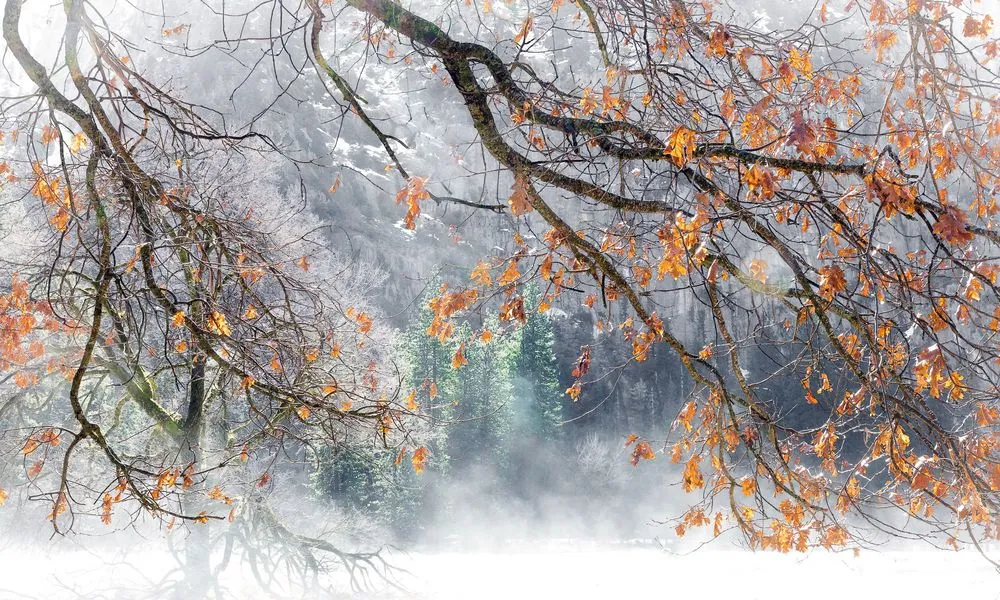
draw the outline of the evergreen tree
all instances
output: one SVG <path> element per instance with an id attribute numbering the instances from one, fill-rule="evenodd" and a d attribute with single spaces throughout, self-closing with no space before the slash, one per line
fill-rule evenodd
<path id="1" fill-rule="evenodd" d="M 555 351 L 555 340 L 552 321 L 550 315 L 537 311 L 541 301 L 541 295 L 536 286 L 530 286 L 526 293 L 526 306 L 527 320 L 520 330 L 519 346 L 514 367 L 516 375 L 515 391 L 518 399 L 519 422 L 526 422 L 522 432 L 536 438 L 556 439 L 561 436 L 560 424 L 563 420 L 563 409 L 564 398 L 558 375 L 559 371 Z"/>
<path id="2" fill-rule="evenodd" d="M 458 343 L 453 341 L 445 343 L 427 333 L 433 319 L 433 312 L 429 306 L 430 300 L 438 293 L 439 283 L 436 277 L 427 285 L 427 290 L 420 299 L 415 318 L 410 320 L 410 325 L 404 333 L 400 352 L 408 367 L 407 383 L 421 414 L 429 418 L 432 426 L 424 442 L 432 455 L 428 468 L 438 473 L 447 472 L 449 459 L 443 433 L 435 426 L 445 423 L 451 418 L 454 404 L 459 400 L 457 388 L 459 384 L 456 371 L 451 365 Z"/>
<path id="3" fill-rule="evenodd" d="M 519 343 L 519 332 L 500 332 L 499 324 L 494 320 L 485 323 L 485 330 L 491 332 L 489 341 L 480 336 L 466 345 L 465 356 L 468 363 L 455 371 L 454 422 L 448 429 L 448 454 L 457 470 L 475 467 L 492 468 L 502 473 L 508 468 L 508 450 L 512 433 L 514 410 L 514 371 Z M 470 329 L 462 329 L 457 337 L 468 340 L 472 337 Z"/>
<path id="4" fill-rule="evenodd" d="M 563 407 L 565 398 L 558 378 L 559 370 L 555 350 L 554 324 L 548 313 L 538 312 L 542 294 L 532 285 L 525 294 L 527 320 L 519 331 L 515 361 L 515 424 L 517 432 L 513 437 L 509 452 L 512 478 L 508 481 L 509 489 L 526 501 L 544 496 L 561 483 L 552 476 L 564 470 L 559 462 L 564 450 L 565 436 L 561 424 L 564 419 Z"/>
<path id="5" fill-rule="evenodd" d="M 428 491 L 432 481 L 448 471 L 448 452 L 441 426 L 451 418 L 452 406 L 456 401 L 456 371 L 450 366 L 457 344 L 453 342 L 445 343 L 426 334 L 434 316 L 428 304 L 439 287 L 433 280 L 421 299 L 400 340 L 397 353 L 406 367 L 402 388 L 405 402 L 414 410 L 429 418 L 429 428 L 420 434 L 420 441 L 430 452 L 426 473 L 417 476 L 408 459 L 396 464 L 396 450 L 346 441 L 331 449 L 324 450 L 319 457 L 319 467 L 313 477 L 313 484 L 318 492 L 332 499 L 346 509 L 359 511 L 376 522 L 390 527 L 396 535 L 405 538 L 420 528 L 428 512 Z"/>
<path id="6" fill-rule="evenodd" d="M 422 503 L 420 483 L 407 463 L 395 465 L 395 454 L 393 450 L 362 444 L 343 443 L 335 447 L 324 447 L 319 458 L 319 467 L 311 479 L 317 492 L 335 502 L 343 509 L 360 513 L 373 522 L 386 527 L 398 537 L 410 537 L 422 523 L 418 517 Z"/>

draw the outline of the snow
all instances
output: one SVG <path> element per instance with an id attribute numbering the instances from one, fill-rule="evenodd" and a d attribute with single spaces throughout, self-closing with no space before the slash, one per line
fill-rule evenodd
<path id="1" fill-rule="evenodd" d="M 853 552 L 800 554 L 752 553 L 740 550 L 701 550 L 681 556 L 653 547 L 608 546 L 591 543 L 562 543 L 505 550 L 392 553 L 389 561 L 409 572 L 397 578 L 407 591 L 385 591 L 353 597 L 375 599 L 415 598 L 441 600 L 492 599 L 534 599 L 683 598 L 741 600 L 801 597 L 816 600 L 852 598 L 944 598 L 966 600 L 1000 600 L 1000 576 L 978 553 L 929 551 Z M 74 597 L 68 590 L 87 598 L 161 597 L 150 591 L 153 583 L 169 572 L 173 561 L 166 553 L 110 551 L 100 554 L 79 549 L 43 551 L 7 548 L 0 551 L 0 599 Z M 225 572 L 222 584 L 232 598 L 274 598 L 256 588 L 251 576 L 234 567 Z"/>
<path id="2" fill-rule="evenodd" d="M 590 549 L 576 550 L 416 555 L 408 567 L 422 579 L 414 588 L 422 598 L 455 599 L 571 598 L 577 600 L 613 598 L 683 598 L 740 600 L 802 597 L 811 600 L 888 597 L 913 598 L 1000 599 L 1000 576 L 981 556 L 969 553 L 917 552 L 862 553 L 858 558 L 851 552 L 835 554 L 787 555 L 738 551 L 700 551 L 682 557 L 654 549 Z"/>

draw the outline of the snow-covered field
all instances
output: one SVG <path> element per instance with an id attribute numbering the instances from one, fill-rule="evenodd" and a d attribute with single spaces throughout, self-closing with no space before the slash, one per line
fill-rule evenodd
<path id="1" fill-rule="evenodd" d="M 819 553 L 804 556 L 705 549 L 683 557 L 655 549 L 562 544 L 516 550 L 395 554 L 392 562 L 410 572 L 399 577 L 407 590 L 342 596 L 363 598 L 490 599 L 515 600 L 536 598 L 548 600 L 633 599 L 661 598 L 738 599 L 806 598 L 810 600 L 857 598 L 1000 600 L 1000 576 L 979 554 L 923 551 L 899 552 Z M 152 586 L 170 570 L 172 560 L 166 555 L 136 552 L 95 554 L 79 550 L 47 552 L 0 549 L 0 598 L 161 598 Z M 256 587 L 251 576 L 234 567 L 224 575 L 224 586 L 231 598 L 271 598 Z"/>
<path id="2" fill-rule="evenodd" d="M 856 558 L 850 553 L 801 556 L 735 551 L 702 551 L 686 556 L 675 556 L 653 549 L 589 549 L 578 551 L 532 551 L 480 554 L 439 554 L 414 556 L 410 568 L 419 575 L 421 597 L 443 599 L 487 598 L 508 600 L 517 598 L 616 599 L 645 598 L 749 599 L 806 598 L 810 600 L 855 598 L 948 599 L 1000 599 L 1000 575 L 978 555 L 921 552 L 863 553 Z"/>

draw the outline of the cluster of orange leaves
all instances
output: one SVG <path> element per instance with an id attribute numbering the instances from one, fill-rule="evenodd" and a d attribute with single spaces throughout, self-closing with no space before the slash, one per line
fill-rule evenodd
<path id="1" fill-rule="evenodd" d="M 36 337 L 43 332 L 62 332 L 71 329 L 72 325 L 62 323 L 55 319 L 48 303 L 32 300 L 29 295 L 27 282 L 14 273 L 11 282 L 11 292 L 0 296 L 0 372 L 18 369 L 14 376 L 14 382 L 18 387 L 26 388 L 38 382 L 39 372 L 30 368 L 32 362 L 42 358 L 46 353 L 45 344 Z M 44 372 L 61 371 L 68 377 L 70 373 L 66 365 L 55 358 L 51 358 L 44 367 Z"/>
<path id="2" fill-rule="evenodd" d="M 120 480 L 114 491 L 114 495 L 110 492 L 105 493 L 102 499 L 101 516 L 102 523 L 106 525 L 110 525 L 112 521 L 112 513 L 114 504 L 121 502 L 123 498 L 124 492 L 126 490 L 127 484 L 124 480 Z"/>
<path id="3" fill-rule="evenodd" d="M 941 398 L 942 390 L 947 390 L 951 399 L 959 400 L 964 396 L 962 375 L 956 371 L 950 370 L 940 349 L 935 345 L 921 351 L 918 355 L 918 359 L 913 368 L 914 377 L 916 381 L 915 392 L 920 393 L 926 390 L 933 398 Z"/>
<path id="4" fill-rule="evenodd" d="M 802 47 L 790 47 L 784 60 L 761 56 L 759 73 L 771 92 L 747 110 L 739 129 L 751 146 L 766 146 L 779 138 L 802 157 L 825 163 L 836 158 L 838 123 L 829 117 L 810 118 L 800 108 L 789 115 L 781 113 L 780 94 L 811 83 L 817 103 L 847 108 L 849 122 L 851 100 L 860 92 L 861 82 L 856 72 L 839 79 L 815 69 L 810 56 Z M 690 219 L 680 214 L 658 232 L 664 253 L 658 269 L 658 280 L 670 274 L 675 280 L 687 275 L 692 264 L 699 264 L 700 228 L 709 219 L 702 212 Z M 819 533 L 823 546 L 846 545 L 848 533 L 838 526 L 805 525 L 801 505 L 787 500 L 780 504 L 784 520 L 771 522 L 769 534 L 760 529 L 757 543 L 784 551 L 807 544 L 809 526 Z M 901 427 L 883 427 L 870 454 L 873 459 L 887 456 L 896 478 L 911 479 L 918 490 L 935 485 L 927 481 L 929 471 L 908 448 L 909 438 Z M 697 404 L 689 401 L 676 420 L 691 437 L 673 448 L 674 463 L 700 439 L 711 446 L 723 443 L 731 450 L 757 433 L 750 427 L 740 432 L 736 423 L 710 426 L 707 416 L 696 429 Z M 961 373 L 948 369 L 936 348 L 922 351 L 913 367 L 917 390 L 939 399 L 945 390 L 950 400 L 961 400 L 966 390 Z M 848 292 L 848 276 L 857 277 L 861 295 L 883 298 L 882 283 L 841 265 L 854 256 L 848 247 L 819 257 L 838 260 L 820 267 L 819 296 L 830 303 Z M 917 213 L 917 186 L 895 182 L 881 167 L 864 179 L 867 200 L 878 203 L 885 218 Z M 868 15 L 873 26 L 868 39 L 879 60 L 897 42 L 896 33 L 879 26 L 902 23 L 906 12 L 875 0 Z M 950 246 L 963 247 L 974 239 L 966 212 L 942 199 L 943 211 L 937 218 L 932 231 Z M 781 181 L 790 177 L 790 171 L 754 164 L 742 175 L 750 200 L 769 200 L 777 195 Z M 734 49 L 734 39 L 724 25 L 717 25 L 705 43 L 705 55 L 714 58 L 734 57 L 747 72 L 753 48 Z M 680 125 L 670 135 L 663 154 L 681 168 L 696 155 L 698 132 Z M 836 475 L 839 437 L 833 420 L 815 434 L 811 448 L 827 472 Z M 629 101 L 612 96 L 612 87 L 605 86 L 602 99 L 591 86 L 584 89 L 578 108 L 585 115 L 595 114 L 603 103 L 603 116 Z M 658 18 L 656 25 L 663 37 L 657 48 L 664 54 L 684 52 L 684 43 L 667 34 L 685 25 L 686 16 L 675 12 L 668 18 Z M 616 252 L 636 260 L 635 236 L 608 231 L 601 252 Z M 517 216 L 531 211 L 527 178 L 517 174 L 508 204 Z M 706 486 L 699 456 L 692 456 L 684 465 L 683 486 L 689 492 Z M 944 177 L 957 168 L 950 157 L 955 145 L 935 143 L 931 152 L 936 155 L 935 176 Z M 645 359 L 657 328 L 642 333 L 630 325 L 622 327 L 633 342 L 635 359 Z M 864 386 L 845 393 L 836 410 L 837 416 L 856 414 L 868 394 Z M 889 360 L 878 369 L 898 369 L 909 362 L 904 350 L 886 343 L 881 332 L 876 336 Z M 846 482 L 836 504 L 843 512 L 861 496 L 861 480 L 852 474 Z M 451 312 L 435 309 L 435 322 L 427 333 L 445 339 L 452 334 Z M 577 379 L 565 392 L 576 401 L 590 360 L 588 348 L 578 361 L 572 376 Z M 503 320 L 523 320 L 523 299 L 510 293 L 500 310 Z M 653 278 L 647 255 L 630 265 L 635 283 L 645 289 Z M 553 274 L 555 243 L 541 265 L 542 278 L 560 289 L 562 271 Z M 950 324 L 944 299 L 933 306 L 928 321 L 936 332 Z M 980 38 L 988 34 L 992 20 L 967 18 L 964 35 Z M 513 288 L 521 277 L 517 258 L 513 258 L 496 283 Z M 974 417 L 980 426 L 996 423 L 999 409 L 980 402 Z M 648 444 L 630 435 L 626 447 L 635 445 L 632 463 L 655 456 Z M 862 346 L 854 333 L 838 337 L 848 356 L 859 360 Z M 472 280 L 483 288 L 494 284 L 488 263 L 480 263 L 472 272 Z M 726 88 L 722 101 L 725 120 L 737 119 L 737 104 L 731 88 Z M 980 300 L 983 284 L 972 275 L 963 294 L 971 301 Z M 765 284 L 768 275 L 764 261 L 751 261 L 751 277 Z M 748 475 L 738 481 L 745 497 L 757 493 L 757 479 Z M 779 224 L 791 214 L 801 218 L 803 234 L 809 230 L 809 216 L 779 208 Z M 900 149 L 905 161 L 917 161 L 919 141 Z M 911 127 L 896 126 L 890 136 L 897 144 Z M 448 299 L 464 310 L 479 297 Z M 707 516 L 693 514 L 685 526 L 708 524 Z M 453 357 L 453 367 L 464 365 L 464 342 Z M 873 160 L 871 148 L 854 147 L 855 156 Z M 800 323 L 820 308 L 807 305 L 799 314 Z M 828 376 L 821 373 L 822 386 L 816 394 L 832 391 Z M 606 300 L 614 300 L 622 291 L 609 287 L 605 292 Z M 806 403 L 819 404 L 806 382 Z M 526 20 L 518 39 L 523 42 L 532 24 Z M 514 111 L 519 125 L 531 108 L 526 105 L 523 113 Z M 861 192 L 853 187 L 840 201 L 842 209 L 846 199 Z M 708 402 L 702 411 L 714 417 L 713 400 Z M 737 517 L 749 520 L 753 510 L 746 507 Z M 777 132 L 774 123 L 790 123 L 790 129 Z M 708 345 L 699 356 L 706 361 L 713 355 Z M 918 11 L 934 3 L 908 3 Z M 823 2 L 820 20 L 826 23 L 827 7 Z M 590 295 L 584 303 L 593 307 L 597 295 Z M 836 242 L 837 230 L 822 238 Z M 1000 308 L 994 326 L 1000 331 Z M 678 94 L 677 105 L 684 104 L 683 94 Z"/>
<path id="5" fill-rule="evenodd" d="M 654 460 L 655 454 L 650 445 L 647 441 L 639 441 L 639 437 L 634 434 L 630 434 L 626 440 L 625 445 L 626 449 L 634 444 L 631 456 L 630 461 L 633 466 L 638 466 L 640 460 Z"/>
<path id="6" fill-rule="evenodd" d="M 359 311 L 352 307 L 348 307 L 345 312 L 347 318 L 354 320 L 356 325 L 356 332 L 360 335 L 364 335 L 370 332 L 374 324 L 374 319 L 365 312 Z M 331 356 L 336 357 L 340 352 L 339 347 L 335 343 L 333 347 L 337 349 L 335 354 L 331 349 Z"/>
<path id="7" fill-rule="evenodd" d="M 470 307 L 478 298 L 478 292 L 474 289 L 452 292 L 448 290 L 447 283 L 440 288 L 440 295 L 430 300 L 428 305 L 433 314 L 432 321 L 426 331 L 427 335 L 435 337 L 442 342 L 447 341 L 452 335 L 454 331 L 454 324 L 451 318 L 457 313 Z"/>
<path id="8" fill-rule="evenodd" d="M 657 233 L 664 254 L 657 266 L 657 279 L 662 280 L 668 275 L 675 280 L 688 274 L 690 263 L 699 264 L 707 251 L 700 245 L 702 228 L 709 220 L 707 213 L 700 209 L 694 216 L 689 218 L 680 213 L 676 213 L 673 223 L 667 223 L 662 226 Z"/>
<path id="9" fill-rule="evenodd" d="M 32 434 L 27 438 L 22 448 L 22 456 L 28 456 L 35 452 L 41 446 L 46 445 L 54 447 L 60 445 L 60 436 L 58 432 L 51 428 L 45 428 L 40 431 Z"/>
<path id="10" fill-rule="evenodd" d="M 162 471 L 158 476 L 153 489 L 150 493 L 150 497 L 154 500 L 158 500 L 163 495 L 165 491 L 176 488 L 179 478 L 182 489 L 188 489 L 193 485 L 194 465 L 190 464 L 183 468 L 177 467 Z"/>
<path id="11" fill-rule="evenodd" d="M 71 195 L 68 187 L 62 185 L 61 177 L 48 177 L 39 163 L 33 163 L 32 168 L 35 179 L 30 193 L 42 200 L 45 206 L 55 207 L 55 213 L 50 216 L 49 221 L 56 230 L 61 232 L 66 231 L 71 217 L 71 212 L 75 207 L 75 197 Z"/>
<path id="12" fill-rule="evenodd" d="M 796 487 L 798 497 L 787 497 L 777 504 L 777 516 L 769 521 L 759 518 L 754 507 L 736 504 L 735 497 L 731 495 L 731 512 L 717 512 L 712 516 L 706 514 L 705 504 L 696 505 L 683 515 L 675 528 L 675 533 L 682 537 L 689 529 L 712 525 L 712 534 L 718 537 L 731 519 L 745 533 L 752 546 L 786 552 L 793 550 L 803 551 L 816 544 L 828 548 L 846 545 L 849 541 L 848 531 L 835 524 L 826 524 L 823 520 L 809 517 L 806 503 L 813 503 L 821 499 L 825 483 L 822 477 L 812 475 L 805 469 L 794 470 L 788 475 L 768 471 L 760 464 L 757 472 L 739 477 L 731 476 L 721 457 L 732 453 L 741 442 L 755 439 L 756 431 L 749 427 L 740 432 L 735 423 L 727 423 L 720 411 L 721 396 L 713 392 L 705 402 L 688 401 L 679 412 L 674 425 L 683 429 L 683 437 L 673 445 L 670 462 L 682 464 L 681 483 L 685 493 L 706 489 L 706 503 L 720 491 L 734 489 L 744 498 L 755 498 L 760 492 L 757 476 L 776 477 L 775 496 L 780 496 L 784 490 L 779 486 Z M 814 447 L 817 454 L 827 457 L 830 464 L 837 458 L 837 435 L 833 423 L 817 434 Z M 856 481 L 846 485 L 838 506 L 853 502 L 860 494 L 860 485 Z M 710 457 L 713 476 L 702 467 L 706 457 Z M 637 437 L 629 436 L 628 444 L 637 441 Z M 715 450 L 722 443 L 725 453 Z"/>
<path id="13" fill-rule="evenodd" d="M 422 177 L 414 176 L 409 178 L 405 187 L 400 190 L 396 196 L 396 203 L 401 204 L 405 203 L 407 206 L 407 212 L 404 218 L 404 224 L 407 229 L 415 229 L 416 225 L 416 220 L 420 213 L 420 202 L 430 198 L 430 194 L 425 185 L 427 181 L 427 177 Z"/>

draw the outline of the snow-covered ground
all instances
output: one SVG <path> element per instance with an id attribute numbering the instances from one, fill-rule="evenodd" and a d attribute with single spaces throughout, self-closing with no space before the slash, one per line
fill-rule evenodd
<path id="1" fill-rule="evenodd" d="M 806 598 L 810 600 L 855 598 L 956 599 L 1000 599 L 1000 575 L 978 555 L 967 553 L 912 552 L 862 553 L 857 559 L 851 552 L 839 554 L 818 553 L 807 556 L 764 553 L 702 551 L 686 556 L 676 556 L 650 549 L 589 549 L 578 551 L 531 551 L 500 553 L 414 555 L 410 569 L 418 575 L 420 585 L 412 586 L 422 597 L 440 599 L 514 599 L 518 598 L 615 599 L 644 598 L 751 599 Z"/>
<path id="2" fill-rule="evenodd" d="M 804 556 L 704 549 L 681 557 L 654 548 L 563 544 L 514 550 L 394 554 L 391 561 L 410 572 L 399 577 L 408 592 L 390 591 L 343 597 L 370 598 L 421 598 L 440 600 L 498 599 L 513 600 L 538 598 L 546 600 L 635 599 L 660 598 L 741 599 L 807 598 L 811 600 L 858 598 L 1000 600 L 1000 575 L 980 556 L 971 552 L 949 553 L 932 551 L 844 553 L 815 553 Z M 171 560 L 166 554 L 126 552 L 89 553 L 79 549 L 48 552 L 0 549 L 0 598 L 156 598 L 154 584 L 170 570 Z M 258 589 L 249 574 L 231 568 L 224 577 L 224 587 L 233 599 L 272 597 Z"/>

